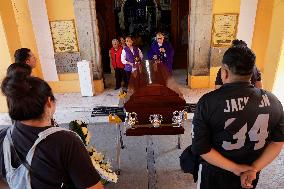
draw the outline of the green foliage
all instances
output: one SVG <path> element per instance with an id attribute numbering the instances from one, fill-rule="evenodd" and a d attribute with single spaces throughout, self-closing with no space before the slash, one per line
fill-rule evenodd
<path id="1" fill-rule="evenodd" d="M 73 120 L 75 121 L 71 121 L 69 124 L 69 130 L 73 130 L 72 131 L 77 133 L 79 135 L 83 142 L 85 146 L 87 146 L 86 141 L 86 137 L 83 132 L 82 129 L 82 127 L 87 127 L 87 124 L 83 122 L 80 125 L 77 120 Z"/>
<path id="2" fill-rule="evenodd" d="M 107 180 L 103 179 L 100 180 L 101 184 L 105 185 L 109 183 Z"/>

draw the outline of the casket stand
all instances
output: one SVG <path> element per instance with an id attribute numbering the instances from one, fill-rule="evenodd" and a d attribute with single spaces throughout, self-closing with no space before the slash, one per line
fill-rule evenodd
<path id="1" fill-rule="evenodd" d="M 186 117 L 186 113 L 185 109 L 188 111 L 190 109 L 186 103 L 181 92 L 180 93 L 179 88 L 172 77 L 168 72 L 166 66 L 159 62 L 155 62 L 145 61 L 135 66 L 136 70 L 132 74 L 130 79 L 126 97 L 120 100 L 119 107 L 96 107 L 92 113 L 92 117 L 99 116 L 110 115 L 109 118 L 111 122 L 116 123 L 117 129 L 117 144 L 116 148 L 117 166 L 118 166 L 117 173 L 120 174 L 120 151 L 124 148 L 123 141 L 122 132 L 127 136 L 142 136 L 147 135 L 146 139 L 147 146 L 146 150 L 147 154 L 148 184 L 148 188 L 155 188 L 156 180 L 154 154 L 152 135 L 177 135 L 178 147 L 180 150 L 181 138 L 181 134 L 184 134 L 184 121 Z"/>
<path id="2" fill-rule="evenodd" d="M 135 66 L 136 70 L 132 73 L 130 78 L 126 100 L 124 103 L 124 108 L 127 113 L 126 114 L 124 123 L 126 136 L 142 136 L 147 135 L 147 146 L 146 150 L 147 154 L 148 184 L 148 188 L 155 188 L 156 180 L 153 142 L 152 135 L 178 135 L 178 144 L 177 146 L 180 150 L 181 138 L 181 134 L 184 134 L 184 127 L 186 101 L 184 99 L 177 85 L 170 74 L 169 74 L 165 65 L 161 62 L 147 61 L 146 61 Z M 120 171 L 120 147 L 124 145 L 120 143 L 117 147 L 118 167 Z M 118 140 L 118 142 L 122 142 L 122 140 Z"/>

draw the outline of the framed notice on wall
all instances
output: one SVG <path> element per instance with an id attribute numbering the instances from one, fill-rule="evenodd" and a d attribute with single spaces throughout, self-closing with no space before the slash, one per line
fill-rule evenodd
<path id="1" fill-rule="evenodd" d="M 75 25 L 74 20 L 62 20 L 60 21 L 50 21 L 50 25 L 53 43 L 55 53 L 64 52 L 79 52 L 77 39 Z"/>
<path id="2" fill-rule="evenodd" d="M 238 14 L 214 14 L 213 17 L 212 36 L 212 45 L 218 47 L 223 47 L 230 46 L 232 41 L 236 38 L 237 29 L 238 21 Z"/>

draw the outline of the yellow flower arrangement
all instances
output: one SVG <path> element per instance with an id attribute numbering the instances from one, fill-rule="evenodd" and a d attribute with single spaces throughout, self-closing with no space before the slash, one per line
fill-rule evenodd
<path id="1" fill-rule="evenodd" d="M 78 120 L 74 120 L 69 123 L 69 129 L 77 133 L 80 137 L 85 145 L 88 151 L 93 165 L 102 178 L 102 183 L 113 182 L 117 183 L 118 177 L 115 172 L 111 170 L 111 166 L 109 162 L 105 160 L 105 155 L 97 151 L 96 150 L 94 146 L 90 146 L 87 148 L 87 147 L 90 143 L 90 139 L 91 137 L 87 127 L 88 126 L 85 122 Z"/>

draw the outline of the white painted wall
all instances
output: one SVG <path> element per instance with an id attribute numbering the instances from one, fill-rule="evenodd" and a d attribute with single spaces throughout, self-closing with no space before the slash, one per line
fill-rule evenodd
<path id="1" fill-rule="evenodd" d="M 251 48 L 253 35 L 254 31 L 254 28 L 256 13 L 257 8 L 258 0 L 241 0 L 240 11 L 238 27 L 237 38 L 238 39 L 244 40 L 247 44 L 249 48 Z"/>
<path id="2" fill-rule="evenodd" d="M 272 91 L 277 97 L 281 102 L 283 106 L 284 103 L 284 90 L 283 86 L 284 80 L 283 73 L 284 75 L 284 35 L 283 37 L 281 46 L 281 51 L 279 59 L 279 61 L 275 78 L 275 80 Z M 281 39 L 278 40 L 281 41 Z"/>
<path id="3" fill-rule="evenodd" d="M 32 21 L 33 29 L 33 30 L 35 34 L 36 43 L 39 55 L 42 70 L 43 74 L 44 80 L 49 81 L 58 81 L 58 76 L 55 62 L 53 44 L 50 29 L 48 17 L 46 7 L 45 0 L 28 0 L 28 3 Z"/>

